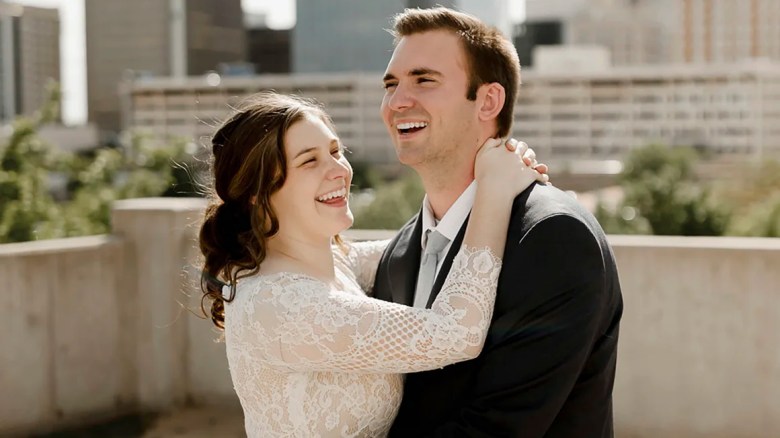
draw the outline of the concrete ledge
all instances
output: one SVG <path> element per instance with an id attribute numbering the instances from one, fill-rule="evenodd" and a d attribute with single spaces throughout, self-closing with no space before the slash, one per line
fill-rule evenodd
<path id="1" fill-rule="evenodd" d="M 27 242 L 4 244 L 0 244 L 0 257 L 5 256 L 19 256 L 49 254 L 59 254 L 64 252 L 81 251 L 88 251 L 104 245 L 115 243 L 119 240 L 117 237 L 108 235 L 97 235 L 93 236 L 78 237 L 59 239 L 53 239 Z"/>
<path id="2" fill-rule="evenodd" d="M 222 343 L 214 342 L 221 336 L 210 323 L 188 312 L 199 308 L 197 222 L 207 201 L 197 198 L 150 198 L 119 201 L 114 211 L 115 234 L 4 245 L 0 245 L 0 283 L 6 286 L 4 313 L 0 325 L 0 434 L 47 431 L 82 421 L 130 412 L 171 412 L 188 405 L 222 404 L 224 409 L 238 409 Z M 625 302 L 614 395 L 617 436 L 637 438 L 719 438 L 780 436 L 780 243 L 780 239 L 723 237 L 633 236 L 611 235 L 609 239 L 617 260 Z M 396 230 L 349 230 L 343 233 L 346 239 L 365 240 L 391 239 Z"/>

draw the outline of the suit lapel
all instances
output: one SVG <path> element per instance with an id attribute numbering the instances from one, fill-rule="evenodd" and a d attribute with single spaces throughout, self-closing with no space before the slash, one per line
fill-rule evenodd
<path id="1" fill-rule="evenodd" d="M 421 241 L 422 225 L 421 214 L 418 214 L 416 222 L 405 230 L 406 236 L 400 236 L 388 262 L 390 289 L 393 302 L 410 306 L 412 305 L 416 286 L 417 276 L 419 272 L 421 253 Z"/>
<path id="2" fill-rule="evenodd" d="M 468 215 L 456 237 L 453 241 L 438 273 L 435 281 L 428 301 L 426 307 L 430 308 L 433 302 L 440 291 L 451 267 L 454 258 L 460 249 L 465 233 L 466 228 L 469 220 L 470 214 Z M 419 260 L 417 270 L 419 272 Z"/>

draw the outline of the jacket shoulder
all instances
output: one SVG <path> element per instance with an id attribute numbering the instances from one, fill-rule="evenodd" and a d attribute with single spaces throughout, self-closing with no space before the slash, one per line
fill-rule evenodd
<path id="1" fill-rule="evenodd" d="M 586 225 L 590 232 L 599 238 L 605 234 L 594 216 L 571 194 L 551 185 L 534 184 L 515 198 L 510 226 L 513 231 L 523 234 L 546 219 L 558 216 L 567 216 Z"/>

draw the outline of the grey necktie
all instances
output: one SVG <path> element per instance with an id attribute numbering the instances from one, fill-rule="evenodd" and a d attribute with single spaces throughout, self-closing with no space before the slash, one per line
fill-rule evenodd
<path id="1" fill-rule="evenodd" d="M 423 252 L 417 283 L 414 300 L 414 307 L 421 308 L 425 308 L 433 287 L 436 275 L 436 270 L 442 251 L 449 242 L 449 239 L 437 231 L 428 230 L 426 247 Z"/>

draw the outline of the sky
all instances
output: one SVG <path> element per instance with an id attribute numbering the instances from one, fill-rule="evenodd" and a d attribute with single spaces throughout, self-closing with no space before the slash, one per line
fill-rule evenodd
<path id="1" fill-rule="evenodd" d="M 10 2 L 43 7 L 60 7 L 61 37 L 60 43 L 61 55 L 61 82 L 63 94 L 63 121 L 70 126 L 86 123 L 86 68 L 83 1 L 73 0 L 11 0 Z M 242 6 L 247 13 L 265 13 L 267 17 L 268 27 L 280 29 L 293 27 L 295 20 L 295 0 L 242 0 Z M 513 22 L 518 22 L 523 19 L 525 0 L 510 0 L 510 13 Z"/>

